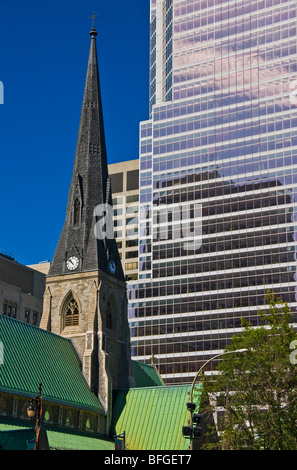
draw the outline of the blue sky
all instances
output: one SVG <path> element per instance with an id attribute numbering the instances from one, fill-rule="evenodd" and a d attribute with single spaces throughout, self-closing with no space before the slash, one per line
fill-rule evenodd
<path id="1" fill-rule="evenodd" d="M 0 248 L 14 251 L 17 261 L 23 264 L 30 264 L 52 259 L 63 225 L 75 151 L 90 42 L 89 32 L 92 26 L 91 15 L 96 12 L 97 45 L 108 156 L 108 162 L 112 163 L 138 158 L 139 121 L 148 119 L 149 39 L 149 0 L 108 0 L 45 0 L 0 0 L 0 80 L 4 86 L 4 104 L 0 104 L 1 213 Z"/>

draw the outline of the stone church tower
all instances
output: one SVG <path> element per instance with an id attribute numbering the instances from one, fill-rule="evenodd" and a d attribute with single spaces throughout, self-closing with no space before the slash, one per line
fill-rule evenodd
<path id="1" fill-rule="evenodd" d="M 109 423 L 111 410 L 112 391 L 129 387 L 131 383 L 130 339 L 127 312 L 126 284 L 115 239 L 99 236 L 102 232 L 96 231 L 104 205 L 111 204 L 111 187 L 107 161 L 96 46 L 96 32 L 94 25 L 90 33 L 91 41 L 88 65 L 74 165 L 67 206 L 65 222 L 47 278 L 41 327 L 57 334 L 71 339 L 82 361 L 84 374 L 91 388 L 101 399 L 107 410 Z"/>

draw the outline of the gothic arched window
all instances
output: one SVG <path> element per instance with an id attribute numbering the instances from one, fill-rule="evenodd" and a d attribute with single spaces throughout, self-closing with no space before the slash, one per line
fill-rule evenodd
<path id="1" fill-rule="evenodd" d="M 80 222 L 80 203 L 79 199 L 76 199 L 74 203 L 74 224 L 79 224 Z"/>
<path id="2" fill-rule="evenodd" d="M 79 307 L 77 302 L 72 295 L 71 295 L 65 305 L 64 314 L 64 325 L 65 327 L 70 326 L 75 326 L 79 324 Z"/>
<path id="3" fill-rule="evenodd" d="M 108 302 L 106 313 L 106 328 L 112 330 L 113 326 L 112 317 L 112 309 L 110 303 Z"/>
<path id="4" fill-rule="evenodd" d="M 117 305 L 116 300 L 113 294 L 112 294 L 108 300 L 106 308 L 105 325 L 109 330 L 115 330 L 117 315 Z"/>

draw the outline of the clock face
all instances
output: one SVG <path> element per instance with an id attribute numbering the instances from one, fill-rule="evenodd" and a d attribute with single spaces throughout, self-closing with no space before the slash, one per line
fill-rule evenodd
<path id="1" fill-rule="evenodd" d="M 114 261 L 112 259 L 110 262 L 109 260 L 108 268 L 109 266 L 109 271 L 113 274 L 115 274 L 116 270 L 116 265 Z"/>
<path id="2" fill-rule="evenodd" d="M 79 259 L 77 257 L 73 256 L 71 257 L 67 260 L 66 265 L 69 270 L 74 270 L 78 267 L 79 263 Z"/>

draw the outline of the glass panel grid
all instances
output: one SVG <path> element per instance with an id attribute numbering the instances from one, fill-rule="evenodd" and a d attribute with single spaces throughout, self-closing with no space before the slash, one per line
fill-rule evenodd
<path id="1" fill-rule="evenodd" d="M 295 1 L 277 0 L 226 1 L 222 0 L 172 0 L 162 9 L 157 9 L 158 0 L 151 4 L 152 27 L 151 72 L 157 60 L 163 61 L 163 102 L 156 102 L 154 93 L 150 95 L 150 120 L 140 124 L 140 190 L 139 282 L 129 286 L 129 318 L 132 340 L 132 356 L 147 362 L 153 354 L 157 358 L 159 370 L 167 383 L 190 382 L 202 363 L 217 352 L 224 349 L 235 332 L 240 331 L 243 316 L 255 327 L 262 323 L 256 311 L 265 305 L 265 294 L 269 288 L 290 305 L 295 323 L 297 318 L 296 278 L 297 134 L 296 28 L 297 6 Z M 191 206 L 190 219 L 184 219 L 195 227 L 194 206 L 200 204 L 202 212 L 202 243 L 191 252 L 184 238 L 175 236 L 182 228 L 173 216 Z M 164 31 L 163 46 L 159 50 L 154 41 L 155 23 L 162 10 Z M 170 208 L 167 221 L 160 221 L 156 215 L 160 208 Z"/>

